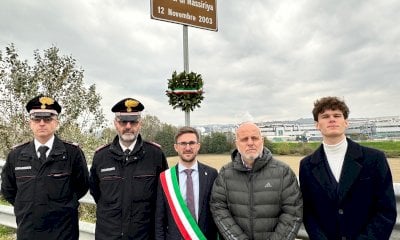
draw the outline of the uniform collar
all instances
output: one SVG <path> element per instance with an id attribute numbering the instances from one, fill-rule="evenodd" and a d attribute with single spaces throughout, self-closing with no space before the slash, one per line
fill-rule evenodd
<path id="1" fill-rule="evenodd" d="M 35 150 L 36 150 L 37 152 L 39 147 L 44 145 L 48 147 L 49 149 L 53 149 L 52 148 L 54 141 L 55 137 L 53 134 L 52 137 L 44 144 L 40 143 L 37 139 L 34 139 Z"/>
<path id="2" fill-rule="evenodd" d="M 119 144 L 123 152 L 125 152 L 128 148 L 131 152 L 133 150 L 136 144 L 137 140 L 137 137 L 136 140 L 128 147 L 127 147 L 122 144 L 121 145 L 121 141 L 119 141 Z"/>

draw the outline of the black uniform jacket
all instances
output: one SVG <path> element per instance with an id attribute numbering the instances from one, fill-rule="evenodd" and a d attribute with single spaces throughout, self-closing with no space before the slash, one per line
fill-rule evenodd
<path id="1" fill-rule="evenodd" d="M 134 149 L 127 155 L 123 153 L 117 135 L 112 143 L 107 145 L 96 151 L 90 173 L 90 191 L 97 204 L 97 213 L 96 230 L 95 235 L 97 239 L 111 240 L 116 239 L 133 239 L 137 240 L 154 238 L 154 218 L 157 188 L 159 174 L 163 171 L 168 168 L 167 162 L 165 156 L 159 146 L 142 140 L 141 136 L 139 135 Z"/>
<path id="2" fill-rule="evenodd" d="M 304 225 L 311 240 L 330 240 L 343 239 L 350 240 L 354 239 L 385 240 L 389 238 L 396 220 L 396 204 L 391 173 L 386 158 L 381 151 L 365 147 L 348 139 L 348 148 L 346 152 L 339 183 L 335 180 L 327 162 L 323 146 L 322 144 L 312 155 L 308 156 L 301 161 L 299 174 L 300 186 L 303 194 L 304 208 Z"/>
<path id="3" fill-rule="evenodd" d="M 208 166 L 198 162 L 199 180 L 199 198 L 198 223 L 199 227 L 207 239 L 210 240 L 217 239 L 217 228 L 212 217 L 209 205 L 211 192 L 214 181 L 218 174 L 217 170 Z M 173 217 L 164 192 L 160 184 L 159 183 L 157 198 L 156 221 L 156 239 L 177 240 L 183 239 Z M 176 167 L 177 175 L 179 175 L 178 171 L 178 167 Z"/>
<path id="4" fill-rule="evenodd" d="M 65 239 L 78 239 L 79 235 L 78 220 L 78 208 L 79 204 L 78 200 L 85 195 L 88 189 L 88 173 L 87 164 L 82 150 L 76 145 L 62 141 L 56 136 L 53 145 L 46 162 L 42 164 L 38 159 L 33 141 L 18 146 L 11 151 L 8 156 L 2 174 L 2 194 L 7 201 L 14 205 L 14 210 L 18 227 L 17 230 L 17 236 L 18 240 L 27 239 L 52 239 L 56 240 Z"/>

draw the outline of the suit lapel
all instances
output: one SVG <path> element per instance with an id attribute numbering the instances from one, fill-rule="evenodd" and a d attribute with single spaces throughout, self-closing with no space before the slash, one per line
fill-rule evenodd
<path id="1" fill-rule="evenodd" d="M 348 139 L 347 138 L 348 144 L 348 149 L 346 153 L 343 165 L 339 183 L 339 187 L 338 192 L 339 202 L 342 201 L 361 172 L 362 166 L 357 160 L 358 159 L 362 156 L 361 147 L 360 149 L 359 145 Z"/>
<path id="2" fill-rule="evenodd" d="M 331 181 L 326 164 L 327 164 L 327 162 L 325 154 L 323 148 L 322 144 L 318 149 L 312 156 L 311 162 L 313 163 L 313 167 L 312 172 L 313 175 L 317 181 L 326 192 L 331 199 L 335 199 L 336 197 L 336 193 L 337 189 L 336 189 L 335 185 L 332 184 Z"/>
<path id="3" fill-rule="evenodd" d="M 175 166 L 175 169 L 178 183 L 178 185 L 180 185 L 179 182 L 179 167 L 177 163 Z"/>
<path id="4" fill-rule="evenodd" d="M 202 215 L 203 209 L 202 211 L 204 199 L 206 188 L 208 185 L 209 178 L 205 168 L 202 164 L 198 162 L 199 178 L 199 201 L 198 218 L 199 221 L 200 217 L 201 213 Z"/>

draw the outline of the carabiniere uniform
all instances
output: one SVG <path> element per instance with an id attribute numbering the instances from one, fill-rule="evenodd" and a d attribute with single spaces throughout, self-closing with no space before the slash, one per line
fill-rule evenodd
<path id="1" fill-rule="evenodd" d="M 90 191 L 97 204 L 96 239 L 133 239 L 137 240 L 154 238 L 154 218 L 158 179 L 160 173 L 168 168 L 166 158 L 159 146 L 153 143 L 142 140 L 141 136 L 139 133 L 134 149 L 128 154 L 123 152 L 119 142 L 119 136 L 114 137 L 113 142 L 98 149 L 95 153 L 92 166 L 90 170 Z"/>
<path id="2" fill-rule="evenodd" d="M 54 135 L 54 140 L 52 148 L 47 159 L 44 163 L 40 162 L 36 153 L 34 140 L 14 147 L 8 155 L 1 177 L 2 181 L 2 193 L 5 199 L 13 205 L 17 224 L 17 240 L 28 239 L 78 239 L 79 234 L 78 221 L 78 208 L 79 204 L 78 199 L 85 195 L 88 189 L 88 171 L 86 161 L 82 150 L 75 144 L 63 141 Z"/>

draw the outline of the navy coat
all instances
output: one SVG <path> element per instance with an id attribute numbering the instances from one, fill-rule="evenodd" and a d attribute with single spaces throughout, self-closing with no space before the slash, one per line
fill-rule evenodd
<path id="1" fill-rule="evenodd" d="M 304 203 L 304 225 L 311 240 L 315 239 L 322 240 L 327 239 L 332 240 L 341 239 L 345 240 L 354 239 L 377 239 L 382 240 L 389 239 L 396 220 L 396 201 L 393 186 L 392 177 L 387 160 L 383 152 L 362 146 L 348 139 L 348 143 L 339 183 L 332 184 L 332 178 L 324 150 L 322 145 L 312 154 L 301 160 L 299 177 Z"/>
<path id="2" fill-rule="evenodd" d="M 198 224 L 203 233 L 208 240 L 217 239 L 217 228 L 215 224 L 210 211 L 209 202 L 212 188 L 214 181 L 218 174 L 217 170 L 199 162 L 198 161 L 199 179 L 199 211 Z M 155 229 L 156 233 L 156 239 L 165 239 L 172 240 L 183 239 L 171 213 L 166 197 L 161 185 L 160 183 L 158 186 L 156 215 L 156 225 Z"/>

